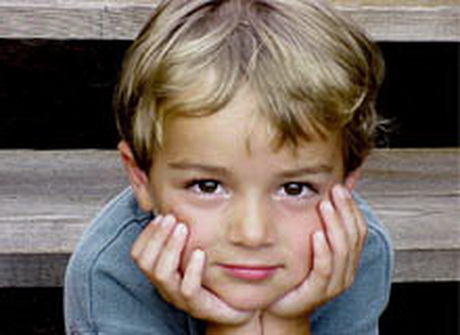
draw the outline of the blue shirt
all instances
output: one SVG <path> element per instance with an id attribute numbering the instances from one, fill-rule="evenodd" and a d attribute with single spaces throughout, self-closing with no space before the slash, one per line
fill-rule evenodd
<path id="1" fill-rule="evenodd" d="M 128 188 L 108 204 L 99 214 L 85 231 L 72 256 L 67 269 L 65 281 L 65 321 L 67 334 L 157 334 L 161 335 L 192 334 L 202 334 L 204 330 L 204 323 L 195 319 L 164 301 L 131 259 L 130 250 L 135 240 L 153 217 L 140 210 L 130 188 Z M 355 194 L 355 198 L 368 224 L 368 233 L 354 284 L 341 295 L 316 310 L 310 320 L 312 335 L 370 335 L 378 334 L 378 320 L 388 301 L 391 283 L 392 260 L 393 256 L 389 236 L 361 198 Z"/>

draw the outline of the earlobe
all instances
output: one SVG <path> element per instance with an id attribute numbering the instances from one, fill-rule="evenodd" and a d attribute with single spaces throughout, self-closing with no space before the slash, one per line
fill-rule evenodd
<path id="1" fill-rule="evenodd" d="M 149 184 L 147 174 L 143 170 L 139 168 L 130 147 L 125 141 L 121 141 L 118 145 L 118 149 L 120 153 L 122 163 L 123 163 L 126 173 L 139 205 L 139 206 L 143 211 L 148 212 L 153 211 L 153 201 L 150 195 L 149 188 Z"/>

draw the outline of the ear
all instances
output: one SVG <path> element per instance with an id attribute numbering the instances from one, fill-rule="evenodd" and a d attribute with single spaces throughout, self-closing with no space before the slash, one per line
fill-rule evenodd
<path id="1" fill-rule="evenodd" d="M 358 181 L 360 177 L 362 172 L 362 168 L 360 167 L 358 167 L 358 168 L 350 172 L 345 179 L 344 185 L 351 191 L 356 187 L 357 181 Z"/>
<path id="2" fill-rule="evenodd" d="M 150 194 L 149 189 L 149 183 L 147 174 L 143 170 L 139 168 L 130 147 L 125 141 L 121 141 L 118 145 L 118 149 L 120 153 L 122 163 L 123 163 L 126 173 L 137 200 L 140 208 L 145 212 L 149 212 L 153 211 L 153 200 Z"/>

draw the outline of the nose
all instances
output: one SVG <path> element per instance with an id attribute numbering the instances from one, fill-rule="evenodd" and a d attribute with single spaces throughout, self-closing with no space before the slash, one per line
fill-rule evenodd
<path id="1" fill-rule="evenodd" d="M 264 205 L 262 201 L 255 196 L 247 196 L 245 199 L 238 203 L 234 211 L 230 216 L 230 221 L 228 235 L 231 243 L 248 248 L 259 248 L 269 246 L 274 243 L 274 229 L 268 207 Z"/>

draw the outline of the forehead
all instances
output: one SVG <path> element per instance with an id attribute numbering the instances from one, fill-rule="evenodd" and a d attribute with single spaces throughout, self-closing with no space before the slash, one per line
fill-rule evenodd
<path id="1" fill-rule="evenodd" d="M 174 117 L 164 124 L 164 138 L 161 157 L 170 161 L 208 161 L 214 164 L 235 164 L 239 162 L 251 162 L 251 159 L 262 161 L 269 165 L 287 165 L 295 167 L 307 163 L 313 165 L 332 165 L 341 169 L 341 145 L 339 135 L 332 132 L 324 137 L 314 136 L 308 141 L 301 141 L 296 146 L 287 144 L 276 148 L 273 144 L 276 136 L 276 131 L 271 123 L 260 111 L 255 97 L 250 91 L 240 90 L 231 101 L 222 109 L 211 115 L 196 117 Z"/>

